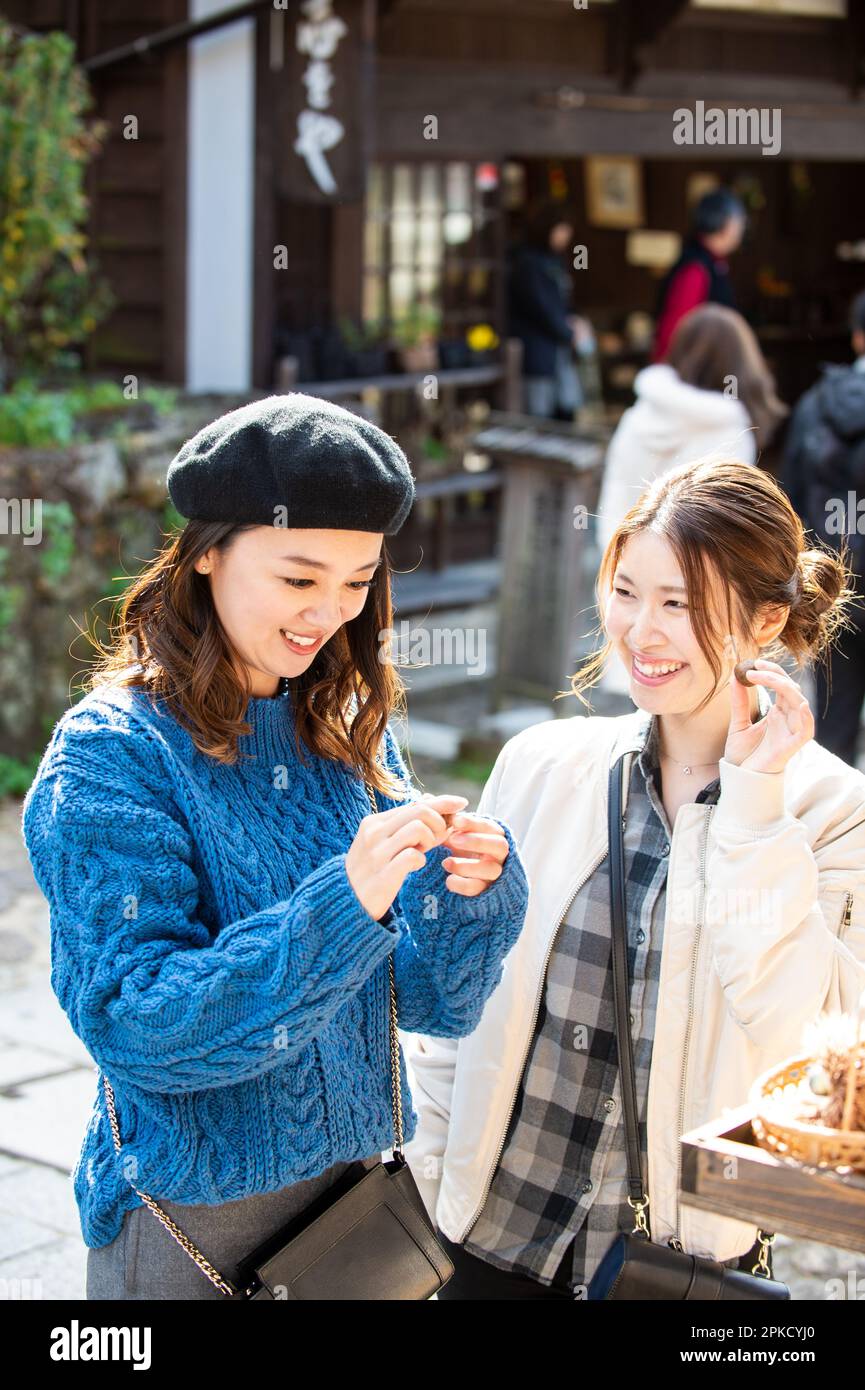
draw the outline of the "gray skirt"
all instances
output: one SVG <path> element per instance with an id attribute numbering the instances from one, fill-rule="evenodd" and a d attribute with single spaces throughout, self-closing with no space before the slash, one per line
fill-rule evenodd
<path id="1" fill-rule="evenodd" d="M 227 1296 L 218 1290 L 145 1204 L 126 1213 L 118 1236 L 105 1246 L 87 1250 L 86 1294 L 87 1300 L 225 1300 Z M 237 1285 L 239 1262 L 301 1213 L 353 1165 L 341 1161 L 316 1177 L 270 1193 L 253 1194 L 245 1198 L 218 1205 L 182 1205 L 156 1197 L 158 1204 L 221 1275 Z M 381 1161 L 381 1153 L 358 1162 L 367 1170 Z"/>

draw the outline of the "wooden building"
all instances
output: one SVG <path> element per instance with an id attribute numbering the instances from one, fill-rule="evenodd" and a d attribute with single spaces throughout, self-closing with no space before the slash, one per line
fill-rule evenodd
<path id="1" fill-rule="evenodd" d="M 738 189 L 751 212 L 749 237 L 731 265 L 740 305 L 757 329 L 789 400 L 813 379 L 821 358 L 847 359 L 846 307 L 865 282 L 865 98 L 865 4 L 860 0 L 298 0 L 230 5 L 220 0 L 5 0 L 4 14 L 36 31 L 59 27 L 71 34 L 94 86 L 97 113 L 110 120 L 110 138 L 91 175 L 93 249 L 120 302 L 88 348 L 91 370 L 134 372 L 204 390 L 270 388 L 279 354 L 323 341 L 344 318 L 392 323 L 421 301 L 440 313 L 442 334 L 457 341 L 470 326 L 487 325 L 503 335 L 505 256 L 534 195 L 565 196 L 576 209 L 587 268 L 574 272 L 574 305 L 603 335 L 606 385 L 621 392 L 645 355 L 628 327 L 633 311 L 653 312 L 659 277 L 686 225 L 689 202 L 715 178 Z M 706 112 L 751 112 L 723 143 L 707 142 Z M 690 143 L 680 143 L 682 109 L 695 118 Z"/>

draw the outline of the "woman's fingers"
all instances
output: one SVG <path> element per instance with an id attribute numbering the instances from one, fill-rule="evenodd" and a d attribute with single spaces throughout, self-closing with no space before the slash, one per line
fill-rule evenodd
<path id="1" fill-rule="evenodd" d="M 814 737 L 814 722 L 809 703 L 801 689 L 781 665 L 766 658 L 757 658 L 745 674 L 745 686 L 731 676 L 731 719 L 725 756 L 733 763 L 756 771 L 779 772 L 798 749 Z M 746 688 L 748 684 L 761 686 L 775 695 L 765 715 L 752 724 L 750 705 Z"/>
<path id="2" fill-rule="evenodd" d="M 378 920 L 392 903 L 408 875 L 426 865 L 426 851 L 443 842 L 448 831 L 450 819 L 468 803 L 465 797 L 448 794 L 417 799 L 386 811 L 371 813 L 363 818 L 345 858 L 346 875 L 358 899 L 371 916 Z"/>
<path id="3" fill-rule="evenodd" d="M 761 658 L 760 666 L 747 672 L 749 681 L 774 691 L 774 703 L 762 722 L 767 723 L 767 732 L 762 749 L 765 756 L 776 754 L 785 762 L 797 749 L 814 737 L 815 725 L 809 703 L 800 688 L 779 664 Z M 770 770 L 776 770 L 773 756 Z"/>
<path id="4" fill-rule="evenodd" d="M 502 874 L 504 860 L 510 850 L 503 829 L 497 824 L 476 816 L 461 815 L 456 819 L 470 828 L 463 830 L 452 830 L 445 842 L 458 853 L 442 860 L 442 868 L 447 871 L 446 886 L 452 891 L 473 896 L 484 890 Z"/>
<path id="5" fill-rule="evenodd" d="M 751 669 L 747 674 L 749 680 L 754 684 L 761 684 L 770 688 L 775 692 L 777 702 L 790 709 L 808 707 L 808 702 L 801 690 L 791 679 L 788 674 L 782 671 L 760 669 Z"/>
<path id="6" fill-rule="evenodd" d="M 404 848 L 414 846 L 425 852 L 441 842 L 441 838 L 436 829 L 423 819 L 416 817 L 401 826 L 392 834 L 379 843 L 377 849 L 388 858 L 392 858 Z"/>
<path id="7" fill-rule="evenodd" d="M 453 873 L 468 878 L 478 878 L 488 881 L 493 881 L 499 877 L 503 871 L 501 862 L 490 858 L 476 859 L 469 859 L 451 856 L 442 860 L 442 867 Z"/>
<path id="8" fill-rule="evenodd" d="M 502 863 L 507 854 L 508 847 L 506 838 L 502 835 L 497 835 L 486 833 L 464 832 L 456 831 L 449 834 L 445 842 L 447 845 L 465 853 L 475 853 L 479 855 L 487 855 Z"/>
<path id="9" fill-rule="evenodd" d="M 748 730 L 752 722 L 750 699 L 747 689 L 735 678 L 735 674 L 731 674 L 729 684 L 731 704 L 731 713 L 728 737 Z"/>
<path id="10" fill-rule="evenodd" d="M 804 698 L 800 689 L 784 670 L 766 669 L 762 667 L 749 669 L 745 676 L 751 684 L 764 684 L 786 698 L 794 697 Z"/>
<path id="11" fill-rule="evenodd" d="M 416 800 L 395 808 L 364 817 L 364 822 L 367 832 L 377 841 L 383 840 L 394 834 L 407 822 L 420 820 L 430 827 L 437 837 L 437 842 L 441 843 L 448 829 L 448 819 L 466 804 L 467 798 L 447 795 L 428 800 Z"/>
<path id="12" fill-rule="evenodd" d="M 449 794 L 434 796 L 425 793 L 421 798 L 364 819 L 360 846 L 353 846 L 349 854 L 352 885 L 361 888 L 365 904 L 389 905 L 407 875 L 425 865 L 427 851 L 444 842 L 457 853 L 441 861 L 448 890 L 466 896 L 476 896 L 500 876 L 509 848 L 504 831 L 494 820 L 464 811 L 468 798 Z"/>

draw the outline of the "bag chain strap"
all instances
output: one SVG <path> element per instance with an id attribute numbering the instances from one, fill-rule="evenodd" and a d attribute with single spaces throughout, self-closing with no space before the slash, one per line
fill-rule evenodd
<path id="1" fill-rule="evenodd" d="M 405 1162 L 402 1147 L 402 1105 L 396 998 L 393 952 L 388 955 L 390 1008 L 389 1013 L 389 1044 L 390 1048 L 394 1134 L 393 1154 Z M 237 1288 L 221 1275 L 177 1225 L 148 1194 L 134 1188 L 137 1194 L 176 1241 L 194 1261 L 213 1285 L 222 1293 L 231 1296 L 236 1295 Z M 109 1119 L 115 1150 L 120 1154 L 121 1146 L 113 1090 L 107 1078 L 103 1073 L 103 1080 Z M 373 814 L 378 814 L 378 807 L 373 792 L 367 783 L 366 788 Z"/>

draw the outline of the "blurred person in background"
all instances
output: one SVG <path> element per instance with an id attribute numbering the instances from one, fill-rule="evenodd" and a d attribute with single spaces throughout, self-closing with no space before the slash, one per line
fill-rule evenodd
<path id="1" fill-rule="evenodd" d="M 690 232 L 679 258 L 665 277 L 659 289 L 655 338 L 652 361 L 657 362 L 664 358 L 677 325 L 686 314 L 700 305 L 710 302 L 733 308 L 735 303 L 727 259 L 740 246 L 747 223 L 747 214 L 741 200 L 728 189 L 716 189 L 702 196 L 693 211 Z"/>
<path id="2" fill-rule="evenodd" d="M 570 264 L 575 233 L 574 219 L 562 203 L 546 202 L 535 209 L 528 222 L 525 241 L 510 253 L 508 276 L 508 332 L 523 342 L 524 411 L 529 414 L 570 421 L 585 400 L 573 353 L 589 353 L 595 346 L 589 322 L 570 312 L 571 281 Z"/>
<path id="3" fill-rule="evenodd" d="M 823 745 L 854 766 L 865 688 L 865 524 L 865 506 L 859 507 L 865 495 L 865 290 L 853 300 L 850 315 L 851 342 L 855 360 L 852 366 L 825 364 L 821 379 L 799 400 L 791 420 L 780 480 L 804 525 L 835 549 L 846 549 L 859 601 L 851 608 L 851 622 L 837 644 L 838 662 L 818 664 L 815 669 L 816 699 L 816 737 Z"/>
<path id="4" fill-rule="evenodd" d="M 722 453 L 755 465 L 759 451 L 767 445 L 788 408 L 776 396 L 774 380 L 751 328 L 735 310 L 708 303 L 688 314 L 677 327 L 665 361 L 645 367 L 635 378 L 636 403 L 625 412 L 611 440 L 606 458 L 597 518 L 597 540 L 602 551 L 623 518 L 653 479 L 674 467 L 714 453 Z M 616 663 L 604 676 L 603 689 L 627 694 L 624 674 Z"/>

